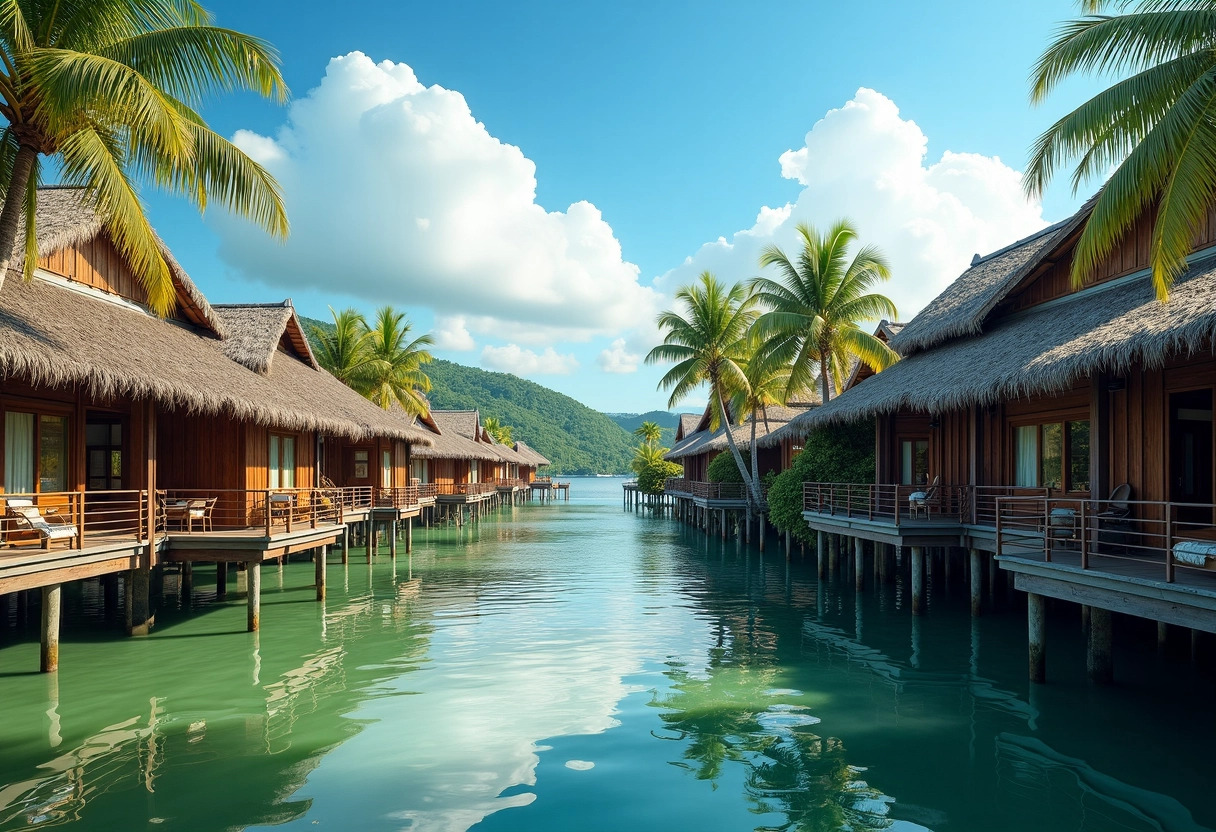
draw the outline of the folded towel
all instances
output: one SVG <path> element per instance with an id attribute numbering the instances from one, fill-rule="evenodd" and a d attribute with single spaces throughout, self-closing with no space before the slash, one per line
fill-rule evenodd
<path id="1" fill-rule="evenodd" d="M 1216 542 L 1194 541 L 1187 540 L 1176 543 L 1173 550 L 1173 557 L 1178 562 L 1200 567 L 1206 567 L 1208 558 L 1216 559 Z"/>
<path id="2" fill-rule="evenodd" d="M 923 502 L 927 497 L 926 492 L 920 491 L 910 493 L 909 498 L 909 502 Z"/>
<path id="3" fill-rule="evenodd" d="M 1070 508 L 1053 508 L 1050 513 L 1050 525 L 1057 527 L 1071 527 L 1075 525 L 1076 511 Z"/>

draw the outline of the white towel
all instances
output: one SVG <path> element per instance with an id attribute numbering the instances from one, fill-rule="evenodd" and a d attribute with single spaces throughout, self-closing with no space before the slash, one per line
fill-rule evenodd
<path id="1" fill-rule="evenodd" d="M 1173 550 L 1174 559 L 1185 564 L 1201 567 L 1206 567 L 1208 558 L 1216 559 L 1216 542 L 1194 541 L 1187 540 L 1176 543 Z"/>

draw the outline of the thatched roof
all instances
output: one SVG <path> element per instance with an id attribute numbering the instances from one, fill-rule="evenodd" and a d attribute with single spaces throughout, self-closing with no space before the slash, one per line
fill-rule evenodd
<path id="1" fill-rule="evenodd" d="M 430 410 L 430 420 L 437 428 L 439 433 L 428 433 L 433 443 L 431 447 L 415 451 L 414 455 L 420 458 L 445 459 L 472 459 L 498 461 L 503 458 L 488 443 L 476 441 L 473 437 L 480 431 L 478 410 L 458 411 Z"/>
<path id="2" fill-rule="evenodd" d="M 696 432 L 699 424 L 702 418 L 702 414 L 696 413 L 683 413 L 678 415 L 678 423 L 674 438 L 677 443 Z"/>
<path id="3" fill-rule="evenodd" d="M 516 441 L 514 449 L 521 458 L 521 464 L 537 467 L 551 464 L 551 461 L 522 441 Z"/>
<path id="4" fill-rule="evenodd" d="M 0 291 L 0 378 L 17 377 L 36 385 L 60 388 L 79 386 L 101 400 L 114 398 L 153 399 L 167 408 L 227 417 L 292 430 L 313 430 L 357 439 L 379 435 L 426 443 L 424 435 L 379 409 L 328 374 L 296 359 L 276 361 L 264 376 L 225 356 L 222 343 L 210 333 L 158 319 L 131 305 L 90 291 L 73 288 L 65 281 L 39 278 L 29 282 L 7 279 Z"/>
<path id="5" fill-rule="evenodd" d="M 221 319 L 228 334 L 220 344 L 226 356 L 263 375 L 269 372 L 274 357 L 281 347 L 289 346 L 296 356 L 315 369 L 320 369 L 290 301 L 276 304 L 218 304 L 213 307 Z"/>
<path id="6" fill-rule="evenodd" d="M 1088 213 L 1088 205 L 1069 219 L 1051 226 L 984 257 L 976 257 L 969 268 L 898 332 L 891 340 L 891 347 L 904 356 L 928 349 L 952 338 L 974 334 L 980 331 L 986 316 L 1018 282 L 1037 266 L 1041 256 L 1052 250 L 1071 234 Z"/>
<path id="7" fill-rule="evenodd" d="M 1099 372 L 1124 372 L 1137 363 L 1151 369 L 1159 367 L 1171 356 L 1213 352 L 1216 341 L 1216 254 L 1207 253 L 1178 278 L 1167 303 L 1158 302 L 1147 272 L 1140 272 L 1040 305 L 992 323 L 987 331 L 974 337 L 956 339 L 932 350 L 915 353 L 813 412 L 791 422 L 787 429 L 803 436 L 814 427 L 901 411 L 940 412 L 967 406 L 1068 390 L 1077 382 Z"/>
<path id="8" fill-rule="evenodd" d="M 673 461 L 700 454 L 721 452 L 730 446 L 725 431 L 720 428 L 714 432 L 705 429 L 695 432 L 676 444 L 664 458 Z M 773 443 L 761 442 L 763 438 L 770 436 L 785 426 L 793 419 L 808 413 L 814 405 L 770 406 L 767 410 L 767 420 L 762 412 L 756 420 L 756 433 L 757 445 L 766 446 Z M 732 434 L 736 444 L 742 449 L 750 448 L 752 432 L 751 420 L 747 419 L 741 424 L 732 427 Z"/>
<path id="9" fill-rule="evenodd" d="M 36 233 L 39 257 L 46 257 L 57 251 L 86 243 L 105 232 L 104 224 L 87 199 L 87 190 L 78 187 L 53 186 L 38 188 L 36 222 Z M 157 241 L 175 282 L 179 309 L 187 320 L 210 329 L 221 338 L 226 334 L 222 323 L 212 308 L 161 239 L 157 236 Z M 9 271 L 14 275 L 20 274 L 24 261 L 24 229 L 18 234 Z"/>

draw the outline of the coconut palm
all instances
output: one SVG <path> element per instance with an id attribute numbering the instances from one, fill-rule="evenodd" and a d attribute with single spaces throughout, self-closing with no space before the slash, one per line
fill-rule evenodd
<path id="1" fill-rule="evenodd" d="M 420 367 L 432 360 L 432 356 L 425 348 L 434 343 L 429 333 L 410 340 L 412 325 L 404 313 L 395 311 L 390 305 L 377 310 L 374 320 L 367 333 L 368 360 L 365 371 L 360 373 L 355 388 L 386 411 L 396 405 L 401 406 L 407 414 L 420 416 L 428 413 L 428 405 L 424 394 L 431 389 L 430 380 Z"/>
<path id="2" fill-rule="evenodd" d="M 313 326 L 311 331 L 314 343 L 314 353 L 320 365 L 341 381 L 352 387 L 357 386 L 362 376 L 367 373 L 370 358 L 368 348 L 368 328 L 364 316 L 351 307 L 339 312 L 330 307 L 333 324 L 332 328 Z"/>
<path id="3" fill-rule="evenodd" d="M 652 465 L 662 462 L 665 455 L 671 450 L 645 441 L 636 448 L 634 458 L 631 463 L 631 470 L 638 474 Z"/>
<path id="4" fill-rule="evenodd" d="M 663 343 L 653 348 L 646 357 L 646 363 L 671 362 L 676 363 L 659 382 L 660 389 L 671 390 L 668 406 L 673 407 L 703 384 L 708 385 L 711 403 L 718 407 L 713 422 L 724 427 L 730 449 L 748 491 L 749 503 L 758 505 L 760 501 L 757 485 L 749 475 L 731 430 L 726 404 L 735 391 L 746 386 L 743 366 L 747 358 L 748 335 L 755 318 L 755 300 L 740 283 L 726 286 L 706 270 L 697 282 L 679 289 L 674 298 L 684 306 L 684 314 L 671 310 L 662 312 L 657 319 L 658 327 L 665 332 Z"/>
<path id="5" fill-rule="evenodd" d="M 853 359 L 860 360 L 877 372 L 893 364 L 899 357 L 881 340 L 859 326 L 859 321 L 898 317 L 893 302 L 886 296 L 869 291 L 875 283 L 889 279 L 890 269 L 884 254 L 874 245 L 862 245 L 850 259 L 849 250 L 859 237 L 851 221 L 842 218 L 822 234 L 805 222 L 796 226 L 803 248 L 793 261 L 778 246 L 770 245 L 761 252 L 761 268 L 775 267 L 780 278 L 754 277 L 749 284 L 760 305 L 768 310 L 756 320 L 756 335 L 765 342 L 764 360 L 779 365 L 788 363 L 791 370 L 787 383 L 787 398 L 797 391 L 811 388 L 817 371 L 824 403 L 831 399 L 833 382 L 839 391 Z"/>
<path id="6" fill-rule="evenodd" d="M 508 445 L 512 445 L 512 427 L 504 424 L 496 417 L 486 417 L 483 422 L 483 429 L 500 444 Z"/>
<path id="7" fill-rule="evenodd" d="M 1036 140 L 1024 182 L 1028 195 L 1040 195 L 1061 165 L 1077 161 L 1071 179 L 1074 192 L 1090 177 L 1115 169 L 1100 191 L 1074 251 L 1071 270 L 1074 285 L 1080 285 L 1109 256 L 1139 216 L 1156 208 L 1149 255 L 1153 283 L 1160 300 L 1166 300 L 1173 281 L 1185 268 L 1192 243 L 1216 197 L 1216 4 L 1210 0 L 1140 0 L 1130 12 L 1131 1 L 1083 0 L 1084 17 L 1064 24 L 1037 62 L 1032 75 L 1031 100 L 1042 103 L 1064 79 L 1081 74 L 1125 76 L 1053 124 Z M 1112 6 L 1125 14 L 1099 14 Z"/>
<path id="8" fill-rule="evenodd" d="M 661 441 L 662 433 L 662 428 L 657 422 L 651 421 L 643 421 L 640 426 L 633 431 L 634 435 L 640 437 L 645 443 L 654 445 Z"/>
<path id="9" fill-rule="evenodd" d="M 3 187 L 3 206 L 0 210 L 0 283 L 9 271 L 19 227 L 24 219 L 24 273 L 28 279 L 37 263 L 35 212 L 43 157 L 50 158 L 64 183 L 82 186 L 115 243 L 146 290 L 151 309 L 166 315 L 175 302 L 170 271 L 147 219 L 136 185 L 141 181 L 192 200 L 202 212 L 212 200 L 252 220 L 279 237 L 287 236 L 288 223 L 278 186 L 268 172 L 211 129 L 195 110 L 216 91 L 247 90 L 282 101 L 287 97 L 275 50 L 263 40 L 212 25 L 210 15 L 192 0 L 5 0 L 0 3 L 0 114 L 9 122 L 0 135 L 0 183 Z"/>
<path id="10" fill-rule="evenodd" d="M 792 370 L 790 366 L 768 359 L 758 332 L 754 331 L 750 334 L 749 357 L 744 366 L 745 387 L 736 390 L 732 398 L 732 409 L 735 413 L 748 415 L 751 429 L 750 446 L 751 476 L 756 483 L 760 483 L 757 445 L 757 425 L 762 417 L 767 425 L 767 410 L 769 406 L 784 405 L 791 393 L 805 391 L 790 391 L 789 380 Z"/>

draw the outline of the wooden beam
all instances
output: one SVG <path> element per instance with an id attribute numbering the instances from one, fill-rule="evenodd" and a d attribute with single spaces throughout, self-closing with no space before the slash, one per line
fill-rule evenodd
<path id="1" fill-rule="evenodd" d="M 1021 572 L 1015 572 L 1015 588 L 1021 591 L 1034 593 L 1106 610 L 1113 610 L 1139 617 L 1212 633 L 1216 633 L 1216 611 L 1185 604 L 1182 598 L 1172 599 L 1139 595 Z"/>

